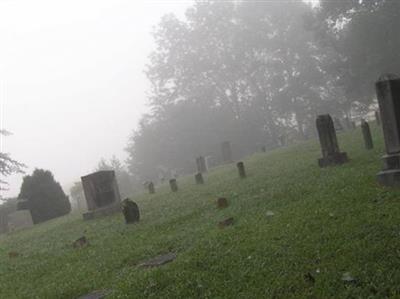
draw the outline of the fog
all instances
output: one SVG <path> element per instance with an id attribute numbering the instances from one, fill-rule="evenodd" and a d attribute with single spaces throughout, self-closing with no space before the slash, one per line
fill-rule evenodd
<path id="1" fill-rule="evenodd" d="M 145 103 L 148 83 L 143 71 L 148 56 L 154 46 L 151 34 L 152 29 L 159 21 L 162 15 L 171 12 L 181 16 L 188 5 L 188 1 L 139 1 L 91 0 L 54 1 L 0 0 L 0 71 L 2 111 L 2 128 L 12 132 L 13 136 L 3 137 L 1 152 L 10 152 L 15 159 L 29 165 L 25 172 L 30 173 L 35 167 L 50 169 L 68 192 L 67 187 L 81 176 L 93 170 L 101 157 L 109 158 L 114 154 L 123 161 L 126 156 L 124 149 L 130 134 L 137 124 L 141 114 L 146 111 Z M 18 195 L 22 175 L 13 175 L 7 178 L 10 190 L 2 193 L 4 197 Z"/>

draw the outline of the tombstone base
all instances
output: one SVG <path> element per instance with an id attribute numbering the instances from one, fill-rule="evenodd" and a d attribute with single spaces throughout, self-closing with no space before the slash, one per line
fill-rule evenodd
<path id="1" fill-rule="evenodd" d="M 340 152 L 338 153 L 336 153 L 323 158 L 318 159 L 318 165 L 321 167 L 326 167 L 331 166 L 344 164 L 344 163 L 348 162 L 347 152 Z"/>
<path id="2" fill-rule="evenodd" d="M 121 211 L 121 205 L 122 204 L 118 203 L 116 204 L 115 204 L 99 208 L 95 210 L 86 212 L 87 213 L 83 213 L 83 219 L 86 220 L 90 220 L 102 217 L 111 215 Z"/>
<path id="3" fill-rule="evenodd" d="M 400 154 L 389 154 L 391 155 L 386 155 L 382 157 L 384 163 L 384 167 L 382 171 L 377 174 L 377 180 L 381 185 L 388 186 L 395 186 L 400 187 Z"/>

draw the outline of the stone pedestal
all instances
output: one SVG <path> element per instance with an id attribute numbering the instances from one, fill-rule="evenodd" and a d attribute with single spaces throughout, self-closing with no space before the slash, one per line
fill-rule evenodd
<path id="1" fill-rule="evenodd" d="M 338 165 L 348 162 L 348 158 L 346 152 L 340 152 L 338 144 L 335 130 L 334 125 L 332 119 L 329 114 L 325 115 L 319 115 L 316 121 L 317 129 L 322 153 L 322 157 L 318 161 L 319 166 L 322 167 Z"/>
<path id="2" fill-rule="evenodd" d="M 386 155 L 382 157 L 384 163 L 383 170 L 377 174 L 377 179 L 380 184 L 388 186 L 400 186 L 400 80 L 394 76 L 388 76 L 381 79 L 375 84 L 379 106 L 380 109 L 381 121 L 385 143 L 386 151 Z"/>
<path id="3" fill-rule="evenodd" d="M 120 195 L 114 171 L 99 171 L 86 176 L 81 177 L 82 184 L 88 208 L 88 212 L 84 214 L 84 219 L 89 219 L 115 212 L 120 210 Z M 95 210 L 100 210 L 96 213 L 93 213 L 97 211 Z"/>
<path id="4" fill-rule="evenodd" d="M 231 147 L 231 145 L 229 141 L 226 141 L 221 144 L 222 155 L 222 159 L 224 163 L 229 163 L 233 162 Z"/>
<path id="5" fill-rule="evenodd" d="M 197 173 L 195 176 L 195 180 L 196 184 L 200 185 L 203 184 L 204 184 L 204 180 L 202 175 L 201 173 Z"/>
<path id="6" fill-rule="evenodd" d="M 361 123 L 361 127 L 364 141 L 365 147 L 368 150 L 373 148 L 373 143 L 371 134 L 369 124 L 364 120 L 362 120 Z"/>

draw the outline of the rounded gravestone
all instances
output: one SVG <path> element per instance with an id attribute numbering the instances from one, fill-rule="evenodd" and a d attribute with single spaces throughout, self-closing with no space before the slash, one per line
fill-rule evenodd
<path id="1" fill-rule="evenodd" d="M 126 223 L 129 224 L 135 223 L 139 221 L 140 219 L 140 214 L 139 209 L 136 203 L 127 198 L 127 199 L 124 200 L 122 204 L 122 209 L 125 220 Z"/>

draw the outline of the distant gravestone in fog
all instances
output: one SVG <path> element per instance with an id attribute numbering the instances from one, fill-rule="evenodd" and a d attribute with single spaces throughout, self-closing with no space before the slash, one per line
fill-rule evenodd
<path id="1" fill-rule="evenodd" d="M 154 194 L 155 192 L 155 187 L 153 182 L 149 182 L 147 187 L 148 187 L 149 194 Z"/>
<path id="2" fill-rule="evenodd" d="M 319 115 L 316 121 L 317 129 L 322 153 L 322 157 L 318 161 L 319 166 L 323 167 L 342 164 L 348 162 L 348 158 L 346 152 L 340 152 L 338 144 L 335 130 L 334 125 L 332 119 L 329 114 L 324 115 Z"/>
<path id="3" fill-rule="evenodd" d="M 81 177 L 84 193 L 89 211 L 83 214 L 84 219 L 86 220 L 95 218 L 99 216 L 104 216 L 112 214 L 121 210 L 120 202 L 121 202 L 119 190 L 114 171 L 100 171 Z"/>
<path id="4" fill-rule="evenodd" d="M 7 215 L 8 225 L 8 227 L 9 231 L 13 231 L 21 229 L 28 228 L 32 227 L 34 225 L 33 222 L 31 214 L 29 210 L 20 210 L 11 213 Z"/>
<path id="5" fill-rule="evenodd" d="M 176 179 L 173 179 L 169 180 L 169 182 L 170 188 L 172 192 L 177 192 L 178 190 L 177 180 Z"/>
<path id="6" fill-rule="evenodd" d="M 362 120 L 361 123 L 361 127 L 364 141 L 365 147 L 368 150 L 373 148 L 373 143 L 371 134 L 369 124 L 364 120 Z"/>
<path id="7" fill-rule="evenodd" d="M 195 176 L 195 180 L 196 184 L 201 185 L 199 184 L 204 184 L 204 180 L 202 175 L 201 173 L 197 173 Z"/>
<path id="8" fill-rule="evenodd" d="M 196 158 L 196 162 L 197 172 L 199 173 L 203 173 L 207 172 L 207 168 L 206 159 L 202 156 L 200 156 Z"/>
<path id="9" fill-rule="evenodd" d="M 384 166 L 382 171 L 378 173 L 377 178 L 380 184 L 390 186 L 400 186 L 400 79 L 393 75 L 388 75 L 381 78 L 376 84 L 376 90 L 380 111 L 381 121 L 384 138 L 385 141 L 386 153 L 383 157 Z"/>
<path id="10" fill-rule="evenodd" d="M 336 131 L 343 131 L 343 127 L 341 122 L 339 118 L 335 117 L 334 120 L 334 126 Z"/>
<path id="11" fill-rule="evenodd" d="M 246 178 L 246 174 L 244 164 L 243 162 L 238 162 L 237 165 L 239 176 L 239 177 L 243 179 L 244 178 Z"/>
<path id="12" fill-rule="evenodd" d="M 224 163 L 229 163 L 233 162 L 231 146 L 231 143 L 228 141 L 226 141 L 221 144 L 222 155 L 222 159 Z"/>

